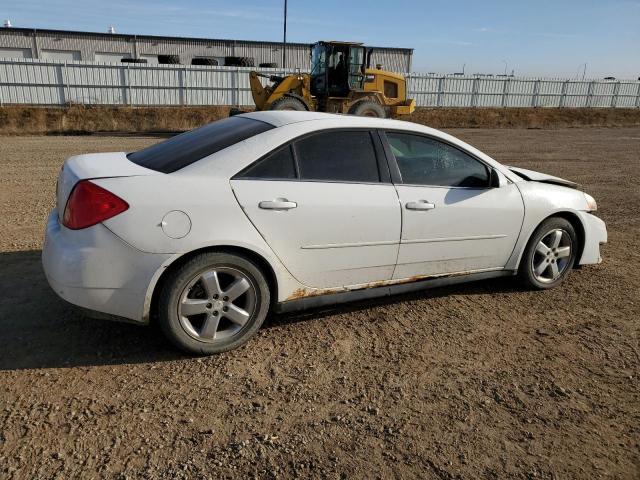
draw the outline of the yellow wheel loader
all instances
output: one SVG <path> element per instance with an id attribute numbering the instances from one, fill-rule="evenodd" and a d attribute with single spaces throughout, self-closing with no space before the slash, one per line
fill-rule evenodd
<path id="1" fill-rule="evenodd" d="M 254 71 L 250 72 L 250 83 L 253 97 L 257 110 L 301 110 L 351 114 L 384 118 L 410 114 L 415 110 L 415 100 L 406 98 L 406 82 L 403 76 L 377 68 L 370 68 L 372 50 L 366 48 L 359 43 L 337 42 L 318 42 L 311 47 L 311 74 L 299 73 L 286 76 L 266 75 Z M 263 87 L 260 77 L 267 77 L 272 84 Z"/>

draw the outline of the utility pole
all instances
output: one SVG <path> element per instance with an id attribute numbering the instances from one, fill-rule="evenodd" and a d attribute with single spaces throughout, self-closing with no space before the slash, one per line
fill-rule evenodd
<path id="1" fill-rule="evenodd" d="M 282 68 L 286 68 L 286 51 L 287 37 L 286 39 L 287 31 L 287 0 L 284 0 L 284 20 L 283 39 L 282 64 Z"/>

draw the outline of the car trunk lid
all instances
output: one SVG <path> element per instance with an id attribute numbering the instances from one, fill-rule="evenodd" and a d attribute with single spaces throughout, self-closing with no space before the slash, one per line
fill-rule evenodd
<path id="1" fill-rule="evenodd" d="M 162 173 L 140 166 L 128 160 L 125 152 L 111 152 L 80 155 L 71 157 L 65 161 L 58 177 L 57 194 L 58 217 L 62 218 L 67 200 L 74 187 L 79 181 L 100 178 L 128 177 L 146 175 L 161 175 Z"/>

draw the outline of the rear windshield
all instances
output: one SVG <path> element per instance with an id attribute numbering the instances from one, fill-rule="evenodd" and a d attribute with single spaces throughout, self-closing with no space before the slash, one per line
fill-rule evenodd
<path id="1" fill-rule="evenodd" d="M 127 156 L 130 161 L 147 168 L 165 173 L 170 173 L 185 167 L 203 158 L 244 140 L 273 128 L 270 124 L 261 121 L 236 116 L 217 121 L 196 129 L 178 135 L 136 152 L 130 153 Z"/>

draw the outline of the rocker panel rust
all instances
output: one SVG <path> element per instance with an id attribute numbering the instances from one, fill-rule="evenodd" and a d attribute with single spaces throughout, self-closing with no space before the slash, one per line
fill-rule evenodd
<path id="1" fill-rule="evenodd" d="M 312 288 L 298 288 L 292 294 L 286 298 L 285 302 L 299 299 L 339 293 L 355 291 L 380 287 L 404 284 L 434 279 L 441 279 L 466 276 L 475 273 L 497 271 L 502 269 L 486 269 L 484 270 L 474 270 L 464 271 L 446 274 L 428 275 L 418 275 L 402 279 L 395 279 L 372 282 L 357 285 L 349 286 L 325 288 L 316 289 Z"/>

